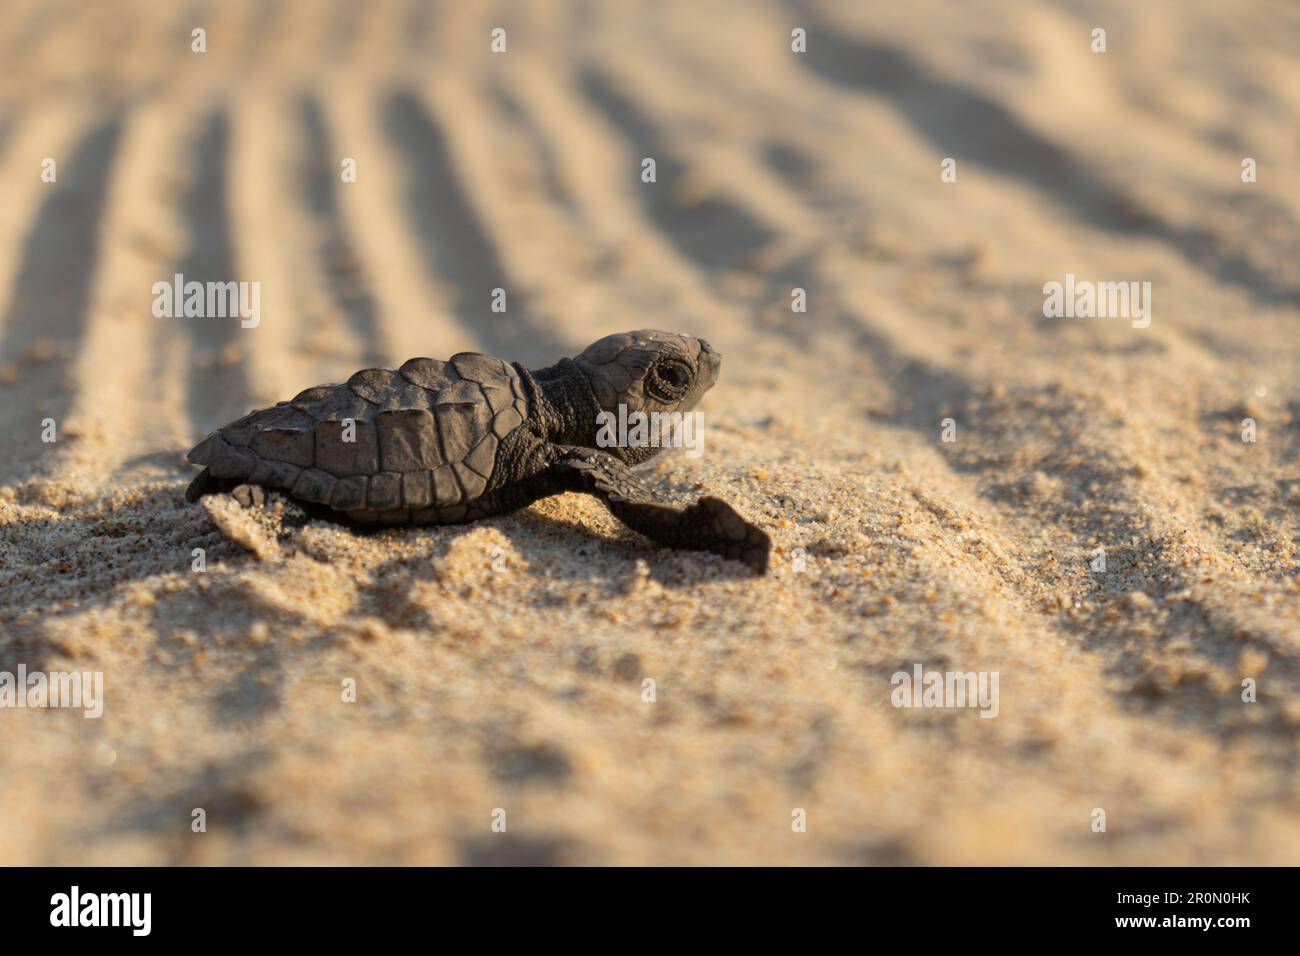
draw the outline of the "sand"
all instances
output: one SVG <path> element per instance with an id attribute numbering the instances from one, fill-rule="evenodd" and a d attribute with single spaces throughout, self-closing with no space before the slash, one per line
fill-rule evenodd
<path id="1" fill-rule="evenodd" d="M 1298 390 L 1300 19 L 1289 3 L 1084 3 L 586 3 L 6 3 L 0 30 L 0 670 L 102 671 L 105 711 L 0 709 L 0 864 L 1294 864 L 1300 861 L 1296 739 L 1300 729 L 1300 394 Z M 609 332 L 649 326 L 704 336 L 725 356 L 720 384 L 705 398 L 706 454 L 660 456 L 648 477 L 672 501 L 716 493 L 771 530 L 774 567 L 760 580 L 722 558 L 659 549 L 619 525 L 595 500 L 570 494 L 476 525 L 359 534 L 183 502 L 189 446 L 222 422 L 358 368 L 473 349 L 542 367 Z M 261 283 L 261 324 L 153 317 L 151 287 L 175 275 Z M 1066 278 L 1152 282 L 1150 327 L 1119 318 L 1044 318 L 1043 284 Z M 893 707 L 891 674 L 925 670 L 999 674 L 999 709 Z M 791 52 L 790 30 L 808 30 L 808 52 Z M 507 53 L 489 50 L 492 28 L 507 29 Z M 509 290 L 507 313 L 489 309 L 495 287 Z M 1242 183 L 1242 158 L 1257 160 L 1258 181 Z M 57 183 L 40 181 L 44 158 L 57 159 Z M 644 157 L 656 159 L 657 182 L 639 180 Z"/>

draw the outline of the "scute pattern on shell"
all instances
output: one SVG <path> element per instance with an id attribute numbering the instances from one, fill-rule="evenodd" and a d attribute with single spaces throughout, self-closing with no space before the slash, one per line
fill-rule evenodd
<path id="1" fill-rule="evenodd" d="M 359 520 L 383 523 L 453 521 L 490 486 L 500 442 L 529 417 L 526 391 L 515 367 L 498 359 L 475 353 L 459 353 L 446 362 L 427 358 L 410 359 L 397 370 L 368 369 L 357 372 L 346 383 L 308 388 L 289 401 L 251 413 L 211 434 L 190 453 L 189 460 L 207 467 L 214 478 L 237 479 L 286 491 L 298 498 L 350 513 Z M 350 441 L 342 440 L 351 418 Z"/>

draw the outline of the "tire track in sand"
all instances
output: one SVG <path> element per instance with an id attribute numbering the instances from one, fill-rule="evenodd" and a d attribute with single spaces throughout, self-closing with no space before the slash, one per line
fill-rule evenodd
<path id="1" fill-rule="evenodd" d="M 462 172 L 455 163 L 445 134 L 416 93 L 401 90 L 384 105 L 385 131 L 407 162 L 410 213 L 415 236 L 419 239 L 427 270 L 453 291 L 452 310 L 458 321 L 482 342 L 487 353 L 530 364 L 548 363 L 565 351 L 566 343 L 550 324 L 532 315 L 526 297 L 520 294 L 503 266 L 496 245 L 464 187 Z M 493 313 L 491 306 L 495 288 L 507 290 L 507 313 Z"/>
<path id="2" fill-rule="evenodd" d="M 191 146 L 193 175 L 181 203 L 188 234 L 188 252 L 175 268 L 185 282 L 224 283 L 236 280 L 230 218 L 230 187 L 228 171 L 230 152 L 230 120 L 223 105 L 208 111 Z M 247 411 L 250 393 L 239 317 L 177 317 L 176 321 L 184 323 L 189 345 L 187 409 L 195 434 L 204 434 Z"/>
<path id="3" fill-rule="evenodd" d="M 1214 693 L 1236 664 L 1236 650 L 1222 654 L 1230 634 L 1246 635 L 1247 646 L 1268 650 L 1276 662 L 1274 672 L 1289 683 L 1297 677 L 1295 649 L 1286 637 L 1286 625 L 1211 609 L 1225 603 L 1209 593 L 1201 594 L 1179 564 L 1188 552 L 1216 562 L 1227 554 L 1223 546 L 1198 536 L 1186 541 L 1184 528 L 1198 523 L 1193 516 L 1152 524 L 1136 492 L 1131 499 L 1087 505 L 1070 518 L 1039 514 L 1026 519 L 1027 525 L 1052 527 L 1058 537 L 1055 546 L 1085 555 L 1084 541 L 1096 533 L 1120 547 L 1113 560 L 1131 568 L 1130 544 L 1144 543 L 1135 551 L 1144 567 L 1128 586 L 1103 588 L 1063 566 L 1057 585 L 1093 604 L 1086 624 L 1041 608 L 1032 593 L 1040 586 L 1041 551 L 1018 548 L 1011 536 L 998 535 L 1003 553 L 1014 554 L 1021 573 L 1005 578 L 1023 591 L 1022 600 L 1040 616 L 1042 627 L 1062 630 L 1078 639 L 1081 632 L 1095 633 L 1107 621 L 1126 621 L 1138 628 L 1125 594 L 1142 588 L 1158 597 L 1180 593 L 1183 604 L 1171 613 L 1191 639 L 1192 659 L 1177 654 L 1152 657 L 1132 644 L 1112 639 L 1086 646 L 1103 653 L 1110 669 L 1126 679 L 1122 695 L 1136 693 L 1163 698 L 1183 684 L 1183 691 L 1164 701 L 1166 716 L 1177 719 L 1195 718 L 1205 729 L 1227 734 L 1247 729 L 1241 726 L 1231 729 L 1232 706 L 1213 706 Z M 914 330 L 911 315 L 899 315 L 881 327 L 883 303 L 874 295 L 866 306 L 858 295 L 853 307 L 845 300 L 847 275 L 828 273 L 821 263 L 806 276 L 824 293 L 823 307 L 837 313 L 836 324 L 857 337 L 897 396 L 908 404 L 892 420 L 930 435 L 943 408 L 964 409 L 963 422 L 989 401 L 985 384 L 950 363 L 934 362 L 928 334 Z M 1077 455 L 1054 466 L 1045 459 L 1040 463 L 1050 474 L 1077 475 L 1081 469 L 1113 489 L 1126 487 L 1142 456 L 1134 449 L 1129 468 L 1111 460 L 1115 439 L 1102 437 L 1080 443 L 1080 423 L 1071 437 L 1061 436 L 1062 447 L 1081 452 L 1092 445 L 1110 450 L 1081 467 Z M 954 476 L 977 495 L 969 499 L 974 504 L 990 493 L 987 465 L 970 466 L 975 456 L 938 456 L 951 466 L 964 458 L 968 465 L 954 469 Z M 656 143 L 662 123 L 625 100 L 621 106 L 626 126 L 640 145 Z M 1247 593 L 1268 585 L 1238 565 L 1235 571 L 1246 576 L 1239 585 L 1238 607 L 1248 607 Z M 729 182 L 742 208 L 756 210 L 760 204 L 746 201 L 743 176 Z M 1207 660 L 1227 671 L 1209 672 L 1208 694 L 1195 693 Z M 1000 486 L 1016 488 L 1024 473 L 1003 468 Z M 1067 414 L 1068 401 L 1048 405 L 1056 422 Z M 1024 411 L 999 413 L 993 420 L 1024 418 Z M 639 101 L 655 100 L 654 94 L 642 86 Z M 992 516 L 987 504 L 978 507 L 986 522 Z M 1274 712 L 1273 730 L 1282 729 Z M 949 521 L 952 513 L 943 507 L 941 514 Z M 780 224 L 765 217 L 774 231 Z M 659 96 L 661 110 L 669 96 Z M 798 202 L 793 192 L 785 200 Z M 1040 427 L 1052 431 L 1048 420 Z"/>
<path id="4" fill-rule="evenodd" d="M 339 231 L 355 254 L 361 273 L 368 277 L 374 299 L 378 351 L 393 368 L 412 357 L 445 355 L 480 349 L 481 343 L 472 330 L 452 317 L 452 296 L 426 269 L 426 263 L 412 224 L 408 196 L 413 188 L 408 181 L 417 173 L 392 150 L 383 147 L 386 141 L 379 116 L 382 100 L 392 92 L 354 75 L 345 74 L 323 87 L 318 98 L 330 139 L 337 152 L 333 159 L 351 158 L 357 161 L 357 181 L 338 189 Z"/>
<path id="5" fill-rule="evenodd" d="M 1225 245 L 1217 234 L 1201 227 L 1176 224 L 1143 207 L 1137 199 L 1111 181 L 1076 161 L 1068 151 L 1027 125 L 1002 103 L 934 74 L 905 49 L 889 44 L 845 37 L 841 31 L 811 15 L 807 3 L 790 4 L 806 23 L 822 55 L 800 59 L 810 70 L 839 85 L 889 100 L 904 118 L 944 156 L 958 156 L 1034 188 L 1082 222 L 1106 232 L 1127 237 L 1144 236 L 1163 242 L 1192 266 L 1220 281 L 1244 289 L 1263 304 L 1300 302 L 1300 291 Z"/>
<path id="6" fill-rule="evenodd" d="M 349 233 L 340 208 L 339 192 L 348 187 L 341 182 L 341 158 L 333 143 L 322 109 L 312 96 L 303 96 L 298 103 L 298 115 L 305 137 L 303 160 L 303 188 L 319 239 L 316 243 L 317 257 L 335 301 L 346 316 L 362 362 L 376 366 L 383 358 L 382 332 L 378 318 L 378 304 L 369 287 L 369 280 L 360 263 L 353 238 Z"/>
<path id="7" fill-rule="evenodd" d="M 673 188 L 669 181 L 643 186 L 638 179 L 640 155 L 585 94 L 575 71 L 549 69 L 546 63 L 523 53 L 516 56 L 514 69 L 502 71 L 500 80 L 517 105 L 528 113 L 539 138 L 531 149 L 551 153 L 557 176 L 573 206 L 564 212 L 552 203 L 538 203 L 536 212 L 567 248 L 589 262 L 585 270 L 601 278 L 568 293 L 575 322 L 582 323 L 588 337 L 610 332 L 610 316 L 628 311 L 656 315 L 655 323 L 705 337 L 724 353 L 737 357 L 726 373 L 733 383 L 761 366 L 762 343 L 745 333 L 749 325 L 743 312 L 718 294 L 714 278 L 683 250 L 683 244 L 657 227 L 649 207 L 653 200 L 637 192 L 642 189 Z"/>
<path id="8" fill-rule="evenodd" d="M 19 442 L 0 467 L 0 483 L 26 478 L 37 464 L 58 446 L 41 442 L 42 420 L 52 418 L 61 430 L 73 398 L 66 379 L 70 359 L 85 337 L 92 284 L 102 253 L 100 225 L 121 128 L 121 118 L 115 115 L 91 128 L 77 144 L 68 159 L 58 165 L 58 180 L 42 203 L 26 240 L 8 309 L 0 329 L 0 364 L 17 363 L 17 382 L 8 388 L 5 402 L 0 403 L 0 433 L 30 435 L 30 440 Z M 35 177 L 39 167 L 28 174 Z"/>
<path id="9" fill-rule="evenodd" d="M 61 450 L 57 472 L 81 496 L 95 494 L 121 475 L 121 469 L 148 461 L 177 464 L 176 450 L 191 438 L 190 424 L 183 410 L 184 382 L 174 374 L 153 374 L 163 362 L 171 334 L 166 323 L 185 320 L 157 318 L 152 314 L 153 283 L 170 280 L 173 251 L 183 234 L 173 194 L 166 185 L 174 174 L 174 144 L 183 140 L 187 125 L 183 110 L 171 99 L 152 99 L 141 102 L 125 116 L 117 162 L 110 185 L 102 230 L 103 260 L 96 274 L 89 307 L 90 319 L 75 366 L 76 392 L 68 418 L 78 429 L 77 439 Z"/>

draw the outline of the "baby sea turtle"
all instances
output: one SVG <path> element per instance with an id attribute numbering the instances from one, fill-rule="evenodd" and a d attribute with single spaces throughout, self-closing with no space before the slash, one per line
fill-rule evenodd
<path id="1" fill-rule="evenodd" d="M 415 357 L 394 370 L 375 368 L 357 372 L 346 383 L 309 388 L 290 401 L 256 411 L 218 429 L 188 453 L 189 461 L 206 466 L 187 489 L 187 500 L 248 485 L 281 490 L 338 518 L 369 525 L 456 524 L 510 511 L 568 490 L 595 495 L 623 524 L 665 546 L 709 551 L 739 560 L 761 574 L 767 569 L 770 537 L 719 498 L 706 496 L 684 509 L 666 503 L 630 469 L 659 453 L 659 446 L 597 448 L 600 412 L 672 413 L 690 411 L 717 381 L 722 357 L 703 340 L 672 333 L 644 330 L 606 336 L 575 357 L 536 371 L 478 353 L 459 353 L 447 361 Z"/>

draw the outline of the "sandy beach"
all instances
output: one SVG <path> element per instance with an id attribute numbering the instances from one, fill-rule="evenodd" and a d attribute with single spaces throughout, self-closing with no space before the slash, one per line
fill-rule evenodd
<path id="1" fill-rule="evenodd" d="M 1300 864 L 1300 191 L 1300 12 L 1289 3 L 1148 2 L 658 2 L 64 2 L 8 0 L 0 17 L 0 599 L 0 671 L 102 673 L 102 710 L 0 707 L 0 864 L 1122 864 Z M 619 524 L 596 499 L 569 493 L 478 524 L 356 533 L 325 521 L 294 527 L 220 497 L 186 504 L 187 450 L 219 424 L 363 368 L 475 350 L 542 368 L 610 333 L 646 327 L 706 337 L 725 357 L 719 384 L 704 398 L 704 455 L 661 454 L 645 476 L 670 501 L 722 496 L 773 536 L 772 568 L 762 578 L 719 556 L 662 549 Z M 153 286 L 175 277 L 259 283 L 260 321 L 156 317 Z M 998 707 L 895 707 L 893 674 L 996 673 Z M 1142 315 L 1045 316 L 1045 284 L 1068 280 L 1145 288 Z"/>

